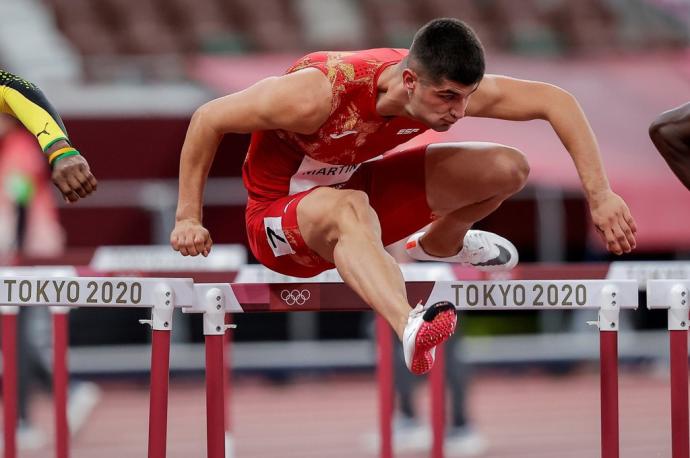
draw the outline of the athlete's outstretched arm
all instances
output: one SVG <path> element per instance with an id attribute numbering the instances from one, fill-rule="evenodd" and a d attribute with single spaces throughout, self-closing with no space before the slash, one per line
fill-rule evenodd
<path id="1" fill-rule="evenodd" d="M 607 245 L 609 251 L 618 254 L 630 252 L 635 246 L 636 225 L 625 202 L 610 189 L 595 136 L 585 115 L 575 97 L 563 89 L 545 83 L 521 80 L 495 75 L 486 75 L 469 103 L 467 113 L 471 116 L 487 117 L 510 120 L 525 120 L 542 119 L 548 121 L 573 159 L 589 204 L 593 222 Z"/>
<path id="2" fill-rule="evenodd" d="M 249 133 L 262 130 L 281 129 L 301 133 L 311 133 L 317 130 L 330 114 L 332 93 L 330 83 L 323 73 L 315 69 L 306 69 L 283 76 L 267 78 L 244 90 L 206 103 L 197 110 L 192 117 L 182 149 L 180 163 L 178 204 L 176 214 L 176 224 L 171 235 L 171 246 L 185 255 L 208 255 L 212 243 L 209 233 L 202 225 L 202 210 L 203 194 L 208 174 L 221 139 L 225 133 Z"/>
<path id="3" fill-rule="evenodd" d="M 649 131 L 651 139 L 672 170 L 684 185 L 690 190 L 690 102 L 681 106 L 663 113 L 651 124 Z"/>
<path id="4" fill-rule="evenodd" d="M 96 190 L 97 182 L 91 171 L 85 158 L 71 145 L 61 118 L 41 91 L 37 86 L 13 74 L 0 70 L 0 113 L 5 113 L 18 119 L 37 139 L 41 147 L 46 154 L 52 168 L 52 181 L 62 194 L 66 201 L 73 202 L 88 195 Z"/>

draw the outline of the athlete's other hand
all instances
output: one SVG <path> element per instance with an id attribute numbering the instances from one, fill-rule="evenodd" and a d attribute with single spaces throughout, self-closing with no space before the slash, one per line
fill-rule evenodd
<path id="1" fill-rule="evenodd" d="M 51 177 L 54 184 L 61 192 L 65 201 L 71 203 L 75 202 L 81 198 L 84 198 L 95 191 L 97 188 L 97 180 L 91 172 L 88 163 L 84 157 L 79 155 L 75 155 L 58 160 L 54 166 Z"/>
<path id="2" fill-rule="evenodd" d="M 593 222 L 600 235 L 606 244 L 609 251 L 618 255 L 631 252 L 636 246 L 636 242 L 635 235 L 638 229 L 627 205 L 621 197 L 609 190 L 597 198 L 590 201 L 590 210 Z"/>
<path id="3" fill-rule="evenodd" d="M 171 245 L 175 250 L 180 252 L 184 256 L 195 256 L 201 254 L 207 257 L 211 250 L 212 242 L 209 231 L 196 219 L 190 218 L 177 221 L 171 235 L 170 239 Z"/>

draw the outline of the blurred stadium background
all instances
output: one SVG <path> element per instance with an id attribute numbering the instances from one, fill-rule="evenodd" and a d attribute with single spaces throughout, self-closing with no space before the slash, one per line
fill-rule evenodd
<path id="1" fill-rule="evenodd" d="M 97 194 L 70 207 L 56 198 L 66 244 L 57 257 L 31 256 L 9 248 L 0 253 L 0 264 L 88 264 L 97 246 L 166 244 L 174 219 L 179 152 L 191 113 L 206 100 L 244 88 L 262 77 L 280 74 L 299 56 L 311 50 L 408 46 L 416 28 L 435 17 L 453 16 L 473 25 L 488 50 L 488 72 L 551 82 L 569 90 L 580 100 L 597 134 L 613 188 L 626 199 L 639 225 L 638 250 L 624 259 L 686 259 L 690 253 L 690 197 L 657 154 L 647 136 L 647 126 L 659 114 L 690 99 L 690 0 L 1 0 L 0 5 L 0 67 L 38 83 L 62 115 L 72 140 L 88 159 L 100 184 Z M 362 456 L 359 437 L 376 429 L 370 316 L 353 314 L 237 316 L 235 358 L 238 381 L 236 420 L 240 456 Z M 595 356 L 588 345 L 566 353 L 571 343 L 555 339 L 534 348 L 527 339 L 520 361 L 509 360 L 516 341 L 504 340 L 505 356 L 479 352 L 481 339 L 501 335 L 507 339 L 574 330 L 570 315 L 551 318 L 525 314 L 462 317 L 469 341 L 464 353 L 477 370 L 469 397 L 472 415 L 491 443 L 490 456 L 597 456 L 597 387 L 589 365 Z M 467 118 L 445 135 L 429 134 L 415 140 L 485 140 L 514 145 L 526 153 L 532 168 L 529 186 L 479 225 L 509 237 L 520 249 L 522 262 L 610 262 L 590 225 L 586 204 L 569 158 L 549 126 L 542 122 L 512 123 Z M 144 385 L 130 383 L 146 374 L 147 329 L 136 326 L 137 312 L 78 310 L 71 315 L 72 367 L 78 376 L 99 380 L 105 387 L 101 408 L 75 440 L 75 457 L 108 452 L 139 454 L 145 444 Z M 664 339 L 652 336 L 627 356 L 621 395 L 624 456 L 668 456 L 666 382 L 653 370 L 666 350 Z M 203 450 L 201 375 L 201 322 L 193 319 L 177 325 L 178 353 L 173 348 L 173 406 L 169 456 L 196 456 Z M 216 243 L 245 244 L 241 167 L 248 136 L 227 135 L 216 157 L 206 197 L 205 222 Z M 638 312 L 630 325 L 638 329 L 660 329 L 666 317 Z M 533 431 L 553 424 L 546 437 L 566 451 L 536 454 L 545 439 Z M 35 407 L 39 420 L 49 430 L 48 401 L 40 396 Z M 545 346 L 555 349 L 545 357 L 532 356 Z M 659 401 L 650 410 L 640 399 Z M 270 436 L 277 448 L 268 448 L 264 436 Z M 520 417 L 529 408 L 528 422 Z M 129 433 L 112 434 L 121 427 Z"/>

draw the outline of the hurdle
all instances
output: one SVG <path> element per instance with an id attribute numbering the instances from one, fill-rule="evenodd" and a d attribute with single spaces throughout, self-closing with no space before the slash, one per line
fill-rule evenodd
<path id="1" fill-rule="evenodd" d="M 647 308 L 652 309 L 668 309 L 668 323 L 670 355 L 670 376 L 671 390 L 670 396 L 671 404 L 672 458 L 690 458 L 690 429 L 688 395 L 688 331 L 689 313 L 688 296 L 690 288 L 690 280 L 648 280 L 647 285 Z"/>
<path id="2" fill-rule="evenodd" d="M 67 458 L 69 454 L 66 408 L 67 386 L 67 320 L 66 309 L 73 307 L 130 307 L 151 309 L 151 320 L 141 320 L 152 327 L 151 373 L 148 458 L 164 458 L 166 454 L 170 333 L 172 329 L 172 315 L 175 307 L 192 306 L 195 299 L 192 279 L 112 277 L 108 278 L 96 277 L 22 276 L 0 275 L 0 301 L 3 313 L 3 380 L 5 407 L 4 412 L 4 437 L 5 443 L 4 458 L 16 458 L 16 357 L 16 314 L 19 306 L 48 306 L 55 310 L 55 363 L 54 367 L 56 423 L 56 453 L 58 458 Z"/>
<path id="3" fill-rule="evenodd" d="M 206 343 L 207 449 L 209 458 L 225 457 L 223 335 L 227 327 L 225 320 L 226 313 L 319 311 L 363 311 L 370 309 L 345 283 L 225 283 L 193 284 L 192 279 L 111 277 L 85 278 L 49 278 L 0 276 L 0 303 L 11 307 L 43 305 L 67 307 L 83 306 L 106 307 L 146 307 L 152 309 L 152 320 L 144 320 L 153 328 L 149 438 L 149 457 L 160 458 L 166 455 L 167 404 L 171 319 L 174 308 L 178 307 L 187 313 L 204 313 L 204 331 Z M 601 403 L 602 458 L 618 457 L 618 414 L 617 347 L 618 313 L 621 308 L 637 308 L 637 283 L 632 281 L 589 280 L 512 281 L 430 281 L 405 283 L 410 302 L 434 302 L 444 300 L 452 302 L 458 310 L 525 310 L 596 309 L 600 313 L 595 323 L 600 329 L 601 375 Z M 392 408 L 392 383 L 385 369 L 388 351 L 380 351 L 379 385 L 382 389 L 380 401 L 381 457 L 392 457 L 390 438 L 390 419 Z M 442 420 L 435 423 L 433 458 L 442 456 Z M 439 418 L 438 410 L 443 408 L 443 397 L 434 399 L 434 417 Z M 443 375 L 434 377 L 434 385 L 443 384 Z M 386 325 L 379 325 L 379 329 L 391 329 Z M 442 397 L 443 389 L 436 392 Z"/>
<path id="4" fill-rule="evenodd" d="M 215 244 L 211 253 L 206 257 L 185 257 L 170 249 L 168 244 L 163 245 L 149 245 L 101 246 L 96 249 L 88 266 L 76 269 L 83 275 L 90 276 L 109 275 L 113 273 L 117 275 L 126 272 L 135 276 L 152 277 L 178 277 L 193 278 L 197 281 L 226 281 L 232 281 L 239 270 L 247 265 L 247 248 L 240 244 Z M 227 406 L 230 402 L 232 377 L 231 360 L 232 333 L 225 333 L 224 356 L 226 362 L 224 371 L 225 401 Z M 234 456 L 234 440 L 232 432 L 230 409 L 225 408 L 225 453 L 228 458 Z M 232 322 L 232 315 L 226 314 L 226 323 L 229 327 Z M 212 340 L 212 346 L 217 344 Z"/>
<path id="5" fill-rule="evenodd" d="M 602 458 L 617 458 L 619 453 L 618 387 L 617 333 L 620 308 L 638 308 L 637 282 L 633 280 L 591 280 L 513 281 L 471 281 L 406 282 L 409 303 L 448 301 L 454 304 L 457 310 L 472 311 L 593 309 L 598 311 L 598 320 L 593 322 L 600 330 L 601 408 Z M 198 284 L 194 286 L 199 299 L 195 307 L 185 308 L 184 312 L 204 312 L 211 308 L 219 306 L 229 313 L 317 311 L 361 311 L 370 309 L 346 284 L 339 283 L 292 282 L 288 283 L 222 283 Z M 391 341 L 390 334 L 380 337 L 379 356 L 380 417 L 379 426 L 381 434 L 380 457 L 392 458 L 391 429 L 392 397 L 391 348 L 380 347 Z M 442 389 L 435 388 L 434 407 L 435 427 L 432 457 L 439 458 L 443 456 L 443 423 L 438 412 L 444 405 Z M 443 374 L 435 367 L 434 386 L 443 385 Z M 208 428 L 217 430 L 213 437 L 220 437 L 222 424 L 210 425 L 210 418 Z M 377 330 L 385 334 L 390 328 L 385 324 L 377 324 Z M 210 364 L 223 364 L 221 359 Z"/>
<path id="6" fill-rule="evenodd" d="M 69 448 L 69 433 L 67 411 L 68 372 L 67 367 L 68 319 L 69 307 L 56 307 L 50 307 L 52 318 L 53 340 L 53 360 L 55 369 L 53 373 L 53 395 L 55 399 L 55 410 L 54 415 L 56 456 L 60 458 L 67 457 Z M 2 341 L 3 369 L 3 386 L 5 390 L 5 408 L 3 414 L 3 434 L 5 446 L 4 457 L 16 457 L 16 439 L 15 435 L 17 412 L 16 400 L 17 396 L 17 359 L 16 350 L 18 306 L 10 306 L 2 305 L 0 309 L 2 320 L 3 337 Z M 45 267 L 13 267 L 0 269 L 0 276 L 17 276 L 70 277 L 76 275 L 76 268 L 69 266 L 47 266 Z"/>

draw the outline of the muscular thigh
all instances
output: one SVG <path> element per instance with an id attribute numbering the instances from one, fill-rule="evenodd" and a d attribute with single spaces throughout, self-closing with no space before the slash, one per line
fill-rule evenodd
<path id="1" fill-rule="evenodd" d="M 353 190 L 343 190 L 327 187 L 316 187 L 296 194 L 282 197 L 265 205 L 253 208 L 247 215 L 247 231 L 252 252 L 262 264 L 277 272 L 292 276 L 307 277 L 313 276 L 333 267 L 333 250 L 338 239 L 337 234 L 342 221 L 337 218 L 344 213 L 341 207 L 345 203 L 355 203 L 358 208 L 364 208 L 365 218 L 370 224 L 378 225 L 376 218 L 366 202 L 367 198 L 361 193 L 353 193 Z M 356 219 L 356 212 L 351 219 Z"/>
<path id="2" fill-rule="evenodd" d="M 347 188 L 363 190 L 369 196 L 370 204 L 377 214 L 381 225 L 383 244 L 387 245 L 407 237 L 432 222 L 435 218 L 462 207 L 490 198 L 501 190 L 505 180 L 505 174 L 497 171 L 502 162 L 510 162 L 512 156 L 521 157 L 519 151 L 498 144 L 479 142 L 462 142 L 425 145 L 387 154 L 380 160 L 366 163 L 359 169 L 347 184 Z"/>
<path id="3" fill-rule="evenodd" d="M 355 190 L 364 192 L 368 199 L 368 206 L 375 212 L 374 224 L 379 226 L 383 244 L 388 245 L 404 238 L 432 222 L 432 212 L 427 202 L 426 189 L 426 145 L 402 151 L 386 154 L 381 159 L 362 164 L 342 189 L 318 188 L 300 201 L 298 207 L 298 221 L 301 234 L 308 246 L 324 258 L 330 260 L 337 237 L 332 236 L 333 219 L 338 213 L 337 207 L 344 192 Z"/>
<path id="4" fill-rule="evenodd" d="M 381 228 L 383 245 L 388 245 L 405 238 L 428 224 L 432 221 L 432 211 L 427 202 L 426 187 L 426 145 L 384 155 L 381 159 L 363 164 L 346 185 L 347 188 L 362 190 L 368 195 L 370 204 L 378 216 Z"/>
<path id="5" fill-rule="evenodd" d="M 310 221 L 298 223 L 298 207 L 307 208 L 301 205 L 302 201 L 315 194 L 320 194 L 320 188 L 316 188 L 293 195 L 285 196 L 258 208 L 252 208 L 252 211 L 247 213 L 247 231 L 250 247 L 254 255 L 262 264 L 271 269 L 282 274 L 303 277 L 313 276 L 334 267 L 332 263 L 311 248 L 304 239 L 303 230 L 309 233 L 314 227 L 314 223 Z"/>
<path id="6" fill-rule="evenodd" d="M 320 187 L 276 200 L 247 220 L 251 250 L 263 264 L 276 271 L 290 275 L 309 276 L 333 267 L 332 254 L 337 238 L 334 234 L 334 224 L 338 206 L 348 191 L 356 190 L 366 193 L 369 205 L 377 217 L 383 244 L 388 245 L 407 237 L 432 222 L 435 216 L 442 215 L 448 202 L 452 203 L 454 209 L 464 201 L 468 204 L 476 202 L 480 193 L 492 192 L 496 150 L 504 147 L 482 142 L 425 145 L 385 155 L 381 160 L 364 163 L 341 189 Z"/>
<path id="7" fill-rule="evenodd" d="M 522 173 L 527 174 L 527 165 L 523 155 L 516 149 L 495 143 L 475 142 L 462 142 L 460 143 L 441 143 L 429 145 L 426 152 L 426 193 L 428 202 L 434 213 L 440 216 L 457 209 L 483 201 L 504 193 L 519 185 Z"/>

